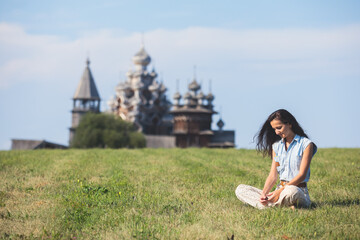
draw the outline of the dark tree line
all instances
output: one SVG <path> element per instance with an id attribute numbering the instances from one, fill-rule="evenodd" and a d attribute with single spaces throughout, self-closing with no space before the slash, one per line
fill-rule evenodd
<path id="1" fill-rule="evenodd" d="M 117 117 L 113 115 L 109 114 L 103 114 L 87 113 L 82 119 L 77 128 L 75 133 L 74 138 L 71 143 L 71 147 L 76 148 L 140 148 L 145 147 L 146 143 L 145 137 L 142 133 L 138 132 L 135 126 L 131 123 L 124 121 Z"/>

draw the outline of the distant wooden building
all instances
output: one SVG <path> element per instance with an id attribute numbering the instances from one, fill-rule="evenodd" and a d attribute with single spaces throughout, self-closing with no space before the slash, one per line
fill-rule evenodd
<path id="1" fill-rule="evenodd" d="M 69 147 L 62 145 L 58 144 L 46 141 L 47 140 L 32 140 L 16 139 L 12 139 L 12 143 L 11 150 L 25 150 L 44 149 L 66 149 Z"/>
<path id="2" fill-rule="evenodd" d="M 169 113 L 171 106 L 171 102 L 167 100 L 166 93 L 167 89 L 163 83 L 157 80 L 157 74 L 154 68 L 150 71 L 147 69 L 149 64 L 151 63 L 151 57 L 145 50 L 143 45 L 140 50 L 134 55 L 132 59 L 135 66 L 135 70 L 129 70 L 126 75 L 126 79 L 118 84 L 115 89 L 116 91 L 114 98 L 108 101 L 108 104 L 112 113 L 124 120 L 134 123 L 141 132 L 147 135 L 169 135 L 172 131 L 172 117 Z"/>
<path id="3" fill-rule="evenodd" d="M 74 136 L 76 129 L 80 122 L 82 118 L 87 112 L 91 112 L 98 113 L 100 112 L 100 102 L 101 100 L 93 77 L 89 65 L 91 64 L 88 58 L 86 62 L 86 67 L 81 78 L 73 98 L 72 120 L 72 124 L 70 128 L 69 127 L 70 132 L 69 143 L 70 144 Z"/>
<path id="4" fill-rule="evenodd" d="M 214 131 L 211 129 L 212 117 L 213 114 L 217 114 L 217 112 L 213 110 L 213 103 L 214 97 L 211 92 L 206 95 L 201 91 L 201 87 L 197 82 L 195 78 L 188 86 L 188 92 L 183 96 L 184 104 L 179 103 L 182 97 L 178 91 L 174 95 L 174 104 L 171 113 L 174 117 L 173 122 L 173 133 L 176 138 L 176 146 L 181 148 L 192 147 L 217 147 L 226 148 L 235 146 L 234 141 L 235 135 L 235 131 L 223 131 L 224 122 L 220 119 L 218 123 L 219 131 Z"/>
<path id="5" fill-rule="evenodd" d="M 206 95 L 201 91 L 201 87 L 195 79 L 188 86 L 189 91 L 183 96 L 184 104 L 180 103 L 182 96 L 177 92 L 174 96 L 174 105 L 167 98 L 166 93 L 167 89 L 163 83 L 157 80 L 157 74 L 154 69 L 148 72 L 147 68 L 151 61 L 151 57 L 142 46 L 139 52 L 137 52 L 133 58 L 135 69 L 127 72 L 125 81 L 120 82 L 115 88 L 116 94 L 108 103 L 110 108 L 108 112 L 120 117 L 123 120 L 131 122 L 137 126 L 139 131 L 146 135 L 146 146 L 151 148 L 194 147 L 212 147 L 223 148 L 234 147 L 235 132 L 222 130 L 224 123 L 221 118 L 218 123 L 219 130 L 215 131 L 211 129 L 212 119 L 212 115 L 218 113 L 212 109 L 214 108 L 213 103 L 214 97 L 211 92 Z M 94 79 L 89 68 L 90 61 L 87 60 L 85 69 L 77 89 L 73 97 L 72 124 L 70 130 L 70 144 L 74 136 L 76 129 L 85 113 L 89 112 L 100 112 L 100 97 L 97 90 Z"/>

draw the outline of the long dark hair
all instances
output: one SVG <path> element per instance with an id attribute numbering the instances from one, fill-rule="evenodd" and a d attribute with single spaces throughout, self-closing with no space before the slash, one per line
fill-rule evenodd
<path id="1" fill-rule="evenodd" d="M 284 109 L 280 109 L 269 115 L 269 116 L 259 131 L 255 136 L 256 140 L 256 149 L 263 154 L 264 158 L 267 154 L 267 156 L 272 157 L 272 144 L 280 140 L 281 138 L 280 136 L 276 135 L 275 131 L 270 124 L 271 121 L 275 119 L 280 120 L 282 123 L 291 125 L 291 130 L 296 134 L 300 136 L 308 137 L 295 118 L 291 113 Z"/>

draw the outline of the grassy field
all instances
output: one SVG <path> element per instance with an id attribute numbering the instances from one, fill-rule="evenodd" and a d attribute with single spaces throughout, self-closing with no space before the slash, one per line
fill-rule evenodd
<path id="1" fill-rule="evenodd" d="M 264 159 L 253 150 L 174 149 L 108 150 L 60 150 L 6 151 L 0 152 L 0 239 L 192 239 L 225 239 L 229 238 L 240 239 L 360 239 L 360 183 L 360 149 L 320 149 L 312 162 L 309 189 L 313 203 L 311 209 L 300 209 L 293 211 L 287 208 L 274 208 L 261 211 L 245 205 L 235 198 L 234 190 L 240 182 L 262 188 L 271 163 L 269 159 Z"/>

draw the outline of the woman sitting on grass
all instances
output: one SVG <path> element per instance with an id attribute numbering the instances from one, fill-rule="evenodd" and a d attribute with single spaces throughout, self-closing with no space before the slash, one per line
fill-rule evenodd
<path id="1" fill-rule="evenodd" d="M 267 178 L 262 191 L 256 188 L 242 184 L 238 186 L 235 192 L 238 198 L 242 201 L 254 207 L 261 209 L 274 206 L 305 207 L 309 207 L 311 203 L 307 187 L 310 175 L 310 162 L 317 150 L 316 146 L 306 135 L 293 115 L 284 109 L 280 109 L 271 114 L 265 122 L 257 135 L 257 150 L 262 153 L 272 158 L 272 163 L 270 172 Z M 270 192 L 277 181 L 279 175 L 280 182 L 277 186 L 275 191 Z"/>

